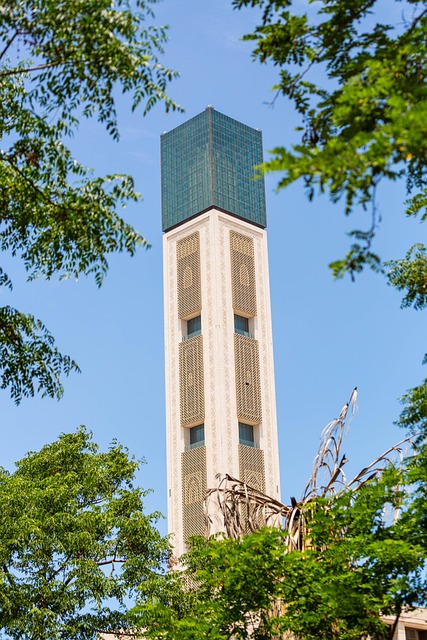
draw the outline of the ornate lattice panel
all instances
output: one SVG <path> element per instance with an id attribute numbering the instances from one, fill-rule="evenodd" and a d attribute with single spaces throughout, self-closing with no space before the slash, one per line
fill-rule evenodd
<path id="1" fill-rule="evenodd" d="M 203 364 L 203 349 L 202 334 L 184 341 L 180 343 L 179 348 L 180 392 L 180 406 L 181 424 L 184 426 L 204 421 L 204 387 Z"/>
<path id="2" fill-rule="evenodd" d="M 239 444 L 239 479 L 249 486 L 265 494 L 265 477 L 264 454 L 263 450 Z M 264 527 L 266 523 L 261 512 L 252 509 L 250 503 L 241 505 L 240 513 L 242 520 L 243 530 L 247 533 L 255 529 Z"/>
<path id="3" fill-rule="evenodd" d="M 265 494 L 265 478 L 264 455 L 264 450 L 245 445 L 239 444 L 239 468 L 240 480 L 259 491 Z"/>
<path id="4" fill-rule="evenodd" d="M 231 270 L 233 307 L 235 311 L 254 316 L 256 313 L 256 292 L 255 273 L 254 250 L 254 243 L 253 239 L 238 233 L 234 231 L 230 231 Z"/>
<path id="5" fill-rule="evenodd" d="M 184 540 L 196 535 L 203 536 L 205 532 L 204 500 L 207 488 L 206 459 L 206 450 L 205 446 L 200 446 L 182 453 L 182 494 L 183 516 L 183 526 Z"/>
<path id="6" fill-rule="evenodd" d="M 234 334 L 235 356 L 236 392 L 237 408 L 237 416 L 240 421 L 255 424 L 260 424 L 262 415 L 261 404 L 260 374 L 259 351 L 258 341 L 254 339 L 238 334 Z"/>
<path id="7" fill-rule="evenodd" d="M 199 232 L 196 232 L 177 242 L 177 274 L 178 296 L 178 313 L 180 318 L 184 318 L 201 311 L 201 291 L 200 268 L 200 249 Z"/>

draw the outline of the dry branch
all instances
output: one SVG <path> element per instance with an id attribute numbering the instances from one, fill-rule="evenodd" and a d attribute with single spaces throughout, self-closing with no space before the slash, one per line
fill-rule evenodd
<path id="1" fill-rule="evenodd" d="M 227 537 L 236 539 L 265 526 L 279 527 L 288 532 L 286 540 L 288 551 L 304 548 L 306 537 L 306 528 L 305 513 L 310 502 L 319 497 L 331 497 L 347 491 L 355 491 L 370 480 L 378 476 L 390 465 L 402 466 L 404 457 L 404 450 L 413 447 L 416 436 L 406 438 L 391 447 L 348 481 L 342 467 L 348 462 L 347 455 L 340 453 L 345 433 L 357 410 L 357 387 L 352 393 L 348 402 L 343 406 L 337 418 L 328 423 L 322 432 L 319 449 L 314 459 L 311 475 L 299 502 L 292 498 L 290 507 L 276 500 L 239 480 L 228 475 L 217 474 L 218 486 L 208 491 L 205 500 L 206 534 L 209 538 L 213 528 L 212 513 L 219 514 Z"/>

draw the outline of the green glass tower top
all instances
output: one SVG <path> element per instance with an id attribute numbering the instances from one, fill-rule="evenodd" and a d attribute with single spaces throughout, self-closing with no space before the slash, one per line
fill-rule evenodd
<path id="1" fill-rule="evenodd" d="M 243 124 L 209 107 L 204 111 L 161 137 L 162 203 L 162 229 L 166 231 L 207 210 L 214 207 L 262 227 L 266 226 L 265 192 L 263 179 L 256 175 L 255 167 L 263 162 L 261 132 Z"/>

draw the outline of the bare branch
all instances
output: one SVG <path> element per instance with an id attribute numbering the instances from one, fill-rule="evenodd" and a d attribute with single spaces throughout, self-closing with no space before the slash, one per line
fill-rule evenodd
<path id="1" fill-rule="evenodd" d="M 126 562 L 126 559 L 122 558 L 117 558 L 113 557 L 104 561 L 98 561 L 97 564 L 98 567 L 112 564 L 117 563 L 122 563 L 122 564 Z"/>
<path id="2" fill-rule="evenodd" d="M 22 33 L 18 31 L 20 30 L 16 30 L 13 36 L 10 38 L 2 52 L 0 54 L 0 60 L 1 60 L 8 50 L 9 48 L 12 44 L 17 36 L 21 34 Z"/>
<path id="3" fill-rule="evenodd" d="M 29 73 L 42 70 L 49 68 L 57 67 L 66 64 L 67 60 L 60 60 L 62 61 L 47 63 L 43 64 L 32 67 L 22 68 L 17 69 L 17 68 L 4 71 L 0 73 L 0 77 L 23 74 L 24 73 Z"/>
<path id="4" fill-rule="evenodd" d="M 303 550 L 306 544 L 307 510 L 317 497 L 330 498 L 341 495 L 348 491 L 354 492 L 376 477 L 380 476 L 389 465 L 403 465 L 403 445 L 413 446 L 417 436 L 406 438 L 391 447 L 362 470 L 349 482 L 342 470 L 348 459 L 341 453 L 344 431 L 351 419 L 347 421 L 350 409 L 352 418 L 356 411 L 357 388 L 356 387 L 336 419 L 331 422 L 323 429 L 320 447 L 314 459 L 312 475 L 299 502 L 292 498 L 290 507 L 280 502 L 239 480 L 228 475 L 217 475 L 218 484 L 216 488 L 208 490 L 205 500 L 206 535 L 209 536 L 211 527 L 219 511 L 228 537 L 237 539 L 264 526 L 280 527 L 288 533 L 285 542 L 287 550 Z M 327 470 L 328 476 L 323 483 L 319 483 L 319 474 Z M 395 507 L 394 519 L 399 518 L 399 507 Z"/>

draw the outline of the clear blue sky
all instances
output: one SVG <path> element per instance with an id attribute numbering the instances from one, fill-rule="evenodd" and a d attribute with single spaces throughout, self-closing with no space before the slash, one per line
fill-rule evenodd
<path id="1" fill-rule="evenodd" d="M 41 318 L 57 338 L 58 346 L 77 360 L 83 372 L 66 380 L 64 398 L 59 402 L 47 399 L 27 399 L 17 408 L 3 391 L 0 402 L 3 430 L 1 464 L 12 470 L 14 461 L 83 423 L 94 432 L 94 439 L 105 447 L 115 437 L 134 454 L 147 460 L 139 479 L 143 486 L 155 490 L 148 500 L 148 508 L 166 513 L 164 374 L 159 135 L 200 112 L 209 104 L 228 115 L 263 131 L 265 155 L 275 146 L 295 141 L 293 106 L 279 98 L 271 109 L 275 69 L 252 62 L 250 44 L 239 39 L 255 25 L 258 15 L 252 10 L 233 12 L 230 0 L 165 0 L 156 7 L 157 21 L 171 25 L 165 62 L 182 73 L 169 92 L 185 109 L 185 114 L 166 114 L 160 106 L 143 119 L 141 111 L 131 114 L 126 101 L 120 98 L 121 142 L 115 144 L 95 122 L 83 123 L 72 144 L 77 159 L 93 167 L 96 173 L 125 172 L 133 174 L 145 201 L 127 208 L 124 216 L 149 238 L 153 248 L 131 259 L 121 254 L 113 257 L 105 284 L 99 291 L 92 280 L 26 283 L 20 264 L 7 258 L 4 268 L 14 274 L 15 292 L 0 291 L 4 301 Z M 398 396 L 421 380 L 425 318 L 421 313 L 399 309 L 400 298 L 381 277 L 366 273 L 355 282 L 333 281 L 327 266 L 330 261 L 343 256 L 350 242 L 344 233 L 354 227 L 369 225 L 368 213 L 358 212 L 345 220 L 341 205 L 332 206 L 324 196 L 309 204 L 299 183 L 276 195 L 274 189 L 278 176 L 268 176 L 266 183 L 277 402 L 283 499 L 300 495 L 308 478 L 323 426 L 337 415 L 356 384 L 359 389 L 359 412 L 351 427 L 345 448 L 350 475 L 405 434 L 392 425 L 399 415 Z M 422 230 L 415 221 L 405 220 L 402 212 L 403 186 L 383 184 L 379 191 L 379 204 L 383 219 L 376 247 L 384 259 L 401 256 L 412 243 L 420 239 Z M 401 5 L 396 2 L 388 8 L 400 19 Z"/>

